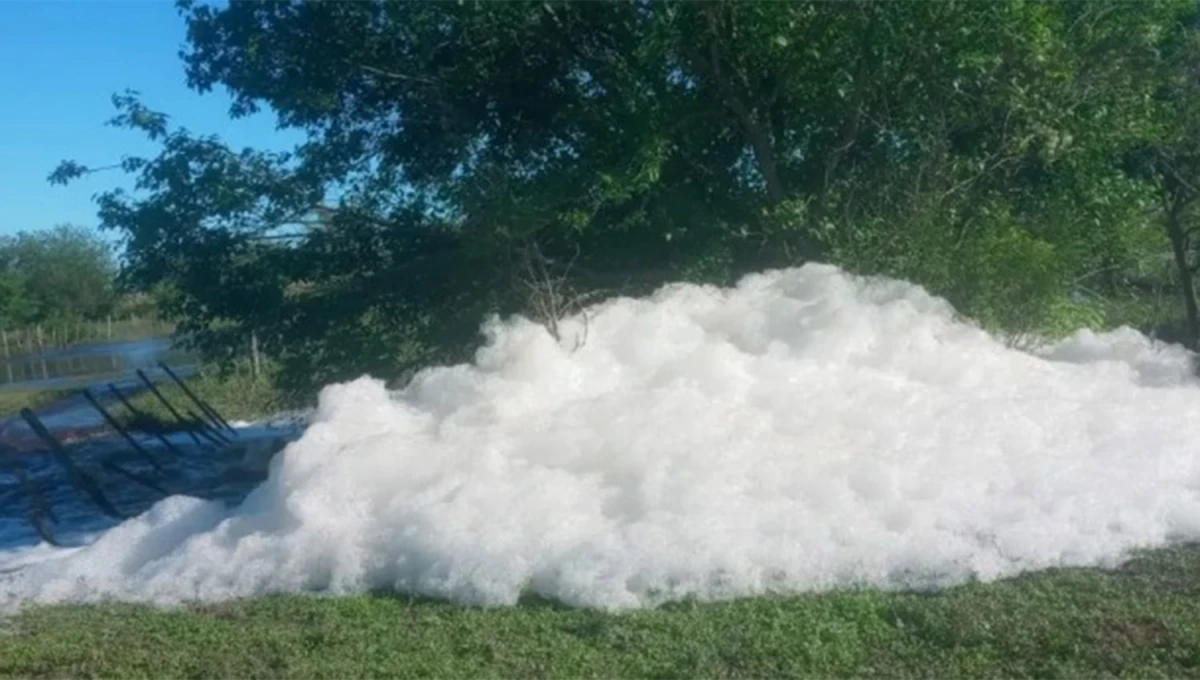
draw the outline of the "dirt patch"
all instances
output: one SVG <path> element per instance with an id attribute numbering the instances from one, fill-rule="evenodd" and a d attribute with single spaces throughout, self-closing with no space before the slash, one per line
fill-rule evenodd
<path id="1" fill-rule="evenodd" d="M 1153 619 L 1136 619 L 1124 621 L 1110 621 L 1102 624 L 1096 634 L 1097 641 L 1107 647 L 1113 648 L 1156 647 L 1165 644 L 1169 637 L 1169 631 L 1163 623 Z"/>

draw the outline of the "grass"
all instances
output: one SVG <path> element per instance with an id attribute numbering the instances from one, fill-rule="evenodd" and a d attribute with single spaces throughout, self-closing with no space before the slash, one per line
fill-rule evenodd
<path id="1" fill-rule="evenodd" d="M 970 584 L 934 595 L 856 591 L 788 597 L 764 597 L 719 604 L 681 603 L 654 610 L 618 614 L 572 609 L 533 599 L 513 608 L 485 609 L 386 595 L 331 598 L 280 596 L 167 610 L 128 605 L 26 609 L 0 633 L 0 675 L 27 677 L 119 676 L 124 677 L 482 677 L 823 677 L 827 676 L 948 677 L 1200 677 L 1200 549 L 1180 547 L 1149 552 L 1118 570 L 1056 569 L 989 584 Z"/>
<path id="2" fill-rule="evenodd" d="M 190 390 L 220 413 L 226 420 L 251 420 L 268 416 L 288 407 L 289 403 L 266 376 L 256 378 L 247 373 L 231 373 L 223 375 L 210 371 L 203 371 L 184 380 Z M 138 394 L 130 399 L 135 408 L 148 416 L 148 420 L 135 423 L 143 427 L 161 427 L 169 431 L 176 420 L 156 396 L 147 391 Z M 187 409 L 200 413 L 195 404 L 173 380 L 166 379 L 156 382 L 159 392 L 178 410 L 185 415 Z M 122 406 L 114 406 L 114 415 L 127 426 L 135 422 L 131 414 Z"/>
<path id="3" fill-rule="evenodd" d="M 0 391 L 0 417 L 8 417 L 18 414 L 22 408 L 27 407 L 33 409 L 43 406 L 71 394 L 71 390 L 50 389 L 46 390 L 12 390 Z"/>
<path id="4" fill-rule="evenodd" d="M 247 374 L 232 374 L 224 377 L 209 371 L 185 380 L 190 390 L 213 407 L 227 419 L 250 420 L 268 416 L 278 412 L 291 404 L 265 377 L 256 379 Z M 75 393 L 78 389 L 47 389 L 43 390 L 12 390 L 0 391 L 0 417 L 14 416 L 25 406 L 34 409 Z M 136 408 L 150 417 L 147 421 L 137 423 L 144 426 L 161 426 L 168 430 L 175 419 L 153 394 L 143 391 L 130 399 Z M 159 390 L 178 410 L 190 409 L 198 412 L 195 405 L 173 381 L 165 379 L 155 383 Z M 133 424 L 134 418 L 121 405 L 114 405 L 112 409 L 117 418 L 125 425 Z"/>

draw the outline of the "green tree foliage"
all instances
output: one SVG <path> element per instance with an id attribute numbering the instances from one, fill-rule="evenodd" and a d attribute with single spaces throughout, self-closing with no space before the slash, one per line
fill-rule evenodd
<path id="1" fill-rule="evenodd" d="M 295 379 L 319 382 L 370 371 L 385 375 L 468 350 L 485 312 L 537 311 L 538 285 L 552 282 L 579 293 L 636 293 L 677 278 L 724 283 L 747 271 L 823 258 L 863 272 L 900 275 L 926 285 L 990 327 L 1054 332 L 1100 320 L 1069 297 L 1080 286 L 1112 289 L 1136 263 L 1164 246 L 1154 185 L 1119 161 L 1173 127 L 1154 97 L 1174 67 L 1161 56 L 1191 7 L 1183 0 L 989 3 L 773 2 L 234 2 L 219 6 L 179 2 L 189 30 L 184 59 L 189 86 L 202 92 L 221 85 L 232 92 L 234 117 L 268 107 L 309 139 L 289 155 L 229 149 L 218 140 L 175 128 L 130 93 L 116 97 L 117 125 L 137 129 L 163 144 L 159 157 L 124 159 L 121 167 L 137 176 L 141 195 L 110 192 L 99 199 L 102 222 L 128 239 L 128 275 L 142 285 L 171 283 L 170 311 L 212 357 L 241 348 L 252 331 Z M 51 179 L 65 181 L 89 169 L 66 162 Z"/>
<path id="2" fill-rule="evenodd" d="M 1170 243 L 1187 318 L 1183 339 L 1192 348 L 1200 347 L 1200 310 L 1197 305 L 1195 278 L 1200 267 L 1197 240 L 1200 228 L 1200 123 L 1200 9 L 1193 4 L 1174 24 L 1165 28 L 1160 37 L 1154 59 L 1143 71 L 1155 86 L 1149 99 L 1150 109 L 1139 144 L 1126 152 L 1123 166 L 1131 176 L 1147 179 L 1152 183 L 1161 206 L 1161 222 Z"/>
<path id="3" fill-rule="evenodd" d="M 25 280 L 14 268 L 8 267 L 0 271 L 0 324 L 5 328 L 23 327 L 36 317 L 37 306 L 26 289 Z"/>
<path id="4" fill-rule="evenodd" d="M 101 318 L 110 311 L 115 300 L 114 282 L 116 267 L 109 245 L 95 231 L 71 225 L 61 225 L 49 230 L 20 232 L 15 235 L 0 238 L 0 319 L 7 328 L 50 321 L 72 321 Z"/>

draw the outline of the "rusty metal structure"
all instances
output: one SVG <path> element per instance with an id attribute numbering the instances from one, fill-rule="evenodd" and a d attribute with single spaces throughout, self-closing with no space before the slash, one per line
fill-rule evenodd
<path id="1" fill-rule="evenodd" d="M 0 471 L 7 467 L 26 502 L 28 522 L 42 540 L 52 545 L 61 545 L 54 530 L 61 520 L 51 496 L 62 498 L 63 486 L 68 486 L 84 504 L 110 519 L 124 520 L 145 509 L 146 505 L 183 490 L 179 482 L 181 463 L 189 457 L 237 458 L 239 433 L 213 406 L 195 394 L 170 366 L 159 363 L 164 375 L 177 386 L 189 404 L 173 403 L 143 370 L 136 371 L 143 387 L 165 410 L 174 421 L 155 418 L 140 410 L 115 383 L 107 383 L 108 404 L 87 388 L 78 392 L 99 414 L 110 431 L 106 441 L 91 440 L 73 443 L 61 441 L 30 408 L 21 409 L 20 415 L 40 442 L 41 449 L 32 453 L 0 449 Z M 127 492 L 131 486 L 140 490 L 134 502 L 124 502 L 135 497 Z M 129 416 L 123 421 L 113 409 L 122 407 Z M 177 440 L 180 433 L 190 439 L 191 445 Z M 49 489 L 47 479 L 53 479 L 56 489 Z M 58 467 L 47 475 L 47 465 Z M 36 475 L 34 460 L 40 467 Z"/>

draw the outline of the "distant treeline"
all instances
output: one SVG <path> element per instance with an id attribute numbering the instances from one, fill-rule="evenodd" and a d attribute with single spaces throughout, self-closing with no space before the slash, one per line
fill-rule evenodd
<path id="1" fill-rule="evenodd" d="M 20 232 L 0 238 L 0 348 L 6 356 L 83 342 L 110 339 L 127 339 L 171 332 L 172 325 L 158 319 L 154 297 L 146 293 L 122 290 L 119 284 L 118 269 L 112 246 L 93 230 L 71 225 L 61 225 L 49 230 Z"/>

